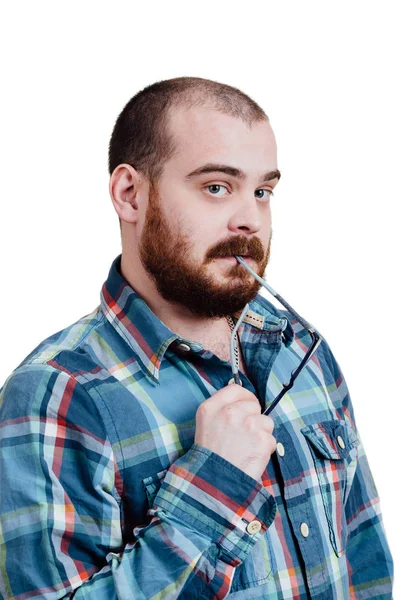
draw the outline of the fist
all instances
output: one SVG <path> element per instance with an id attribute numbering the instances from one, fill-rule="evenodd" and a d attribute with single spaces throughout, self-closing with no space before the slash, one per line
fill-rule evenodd
<path id="1" fill-rule="evenodd" d="M 205 447 L 218 454 L 255 479 L 259 480 L 269 461 L 271 454 L 276 450 L 276 440 L 272 434 L 275 422 L 268 416 L 261 414 L 261 407 L 257 398 L 254 394 L 237 384 L 232 384 L 218 391 L 200 405 L 196 414 L 196 422 L 195 443 Z"/>

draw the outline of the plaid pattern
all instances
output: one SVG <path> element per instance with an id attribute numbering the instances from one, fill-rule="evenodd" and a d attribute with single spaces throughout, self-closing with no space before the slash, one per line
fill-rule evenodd
<path id="1" fill-rule="evenodd" d="M 281 445 L 258 482 L 210 450 L 193 443 L 197 406 L 231 379 L 231 366 L 194 341 L 182 339 L 165 326 L 120 275 L 120 256 L 115 259 L 101 293 L 101 304 L 90 314 L 42 342 L 10 375 L 0 391 L 0 595 L 2 599 L 57 598 L 123 599 L 221 599 L 228 596 L 238 600 L 273 599 L 320 600 L 391 599 L 393 565 L 382 522 L 379 499 L 354 418 L 353 409 L 344 377 L 325 340 L 291 389 L 271 414 L 275 424 L 274 435 Z M 278 310 L 264 298 L 258 295 L 238 333 L 250 379 L 244 378 L 244 386 L 257 395 L 263 408 L 271 402 L 302 358 L 310 341 L 308 333 L 286 311 Z M 180 345 L 183 341 L 191 347 L 185 353 Z M 255 520 L 260 526 L 247 526 Z"/>

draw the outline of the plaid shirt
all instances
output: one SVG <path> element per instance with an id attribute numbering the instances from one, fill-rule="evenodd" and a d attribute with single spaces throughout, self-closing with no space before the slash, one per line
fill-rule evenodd
<path id="1" fill-rule="evenodd" d="M 232 375 L 230 365 L 193 340 L 182 339 L 163 324 L 120 275 L 120 255 L 114 261 L 101 292 L 101 303 L 92 313 L 42 342 L 10 375 L 0 391 L 0 551 L 0 595 L 2 599 L 55 598 L 122 599 L 253 599 L 391 599 L 393 564 L 384 531 L 378 495 L 355 422 L 353 409 L 344 377 L 325 340 L 289 391 L 271 414 L 278 446 L 260 480 L 254 479 L 212 451 L 194 443 L 196 409 L 205 399 L 228 384 Z M 238 332 L 249 378 L 242 375 L 245 387 L 257 395 L 263 408 L 277 395 L 293 369 L 297 367 L 310 341 L 309 335 L 287 311 L 279 310 L 258 294 Z"/>

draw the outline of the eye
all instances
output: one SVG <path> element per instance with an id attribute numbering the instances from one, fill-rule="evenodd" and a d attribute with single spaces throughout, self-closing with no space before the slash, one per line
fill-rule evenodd
<path id="1" fill-rule="evenodd" d="M 205 187 L 208 189 L 212 195 L 219 197 L 223 197 L 217 192 L 221 192 L 221 188 L 227 190 L 227 187 L 220 184 L 212 184 Z"/>
<path id="2" fill-rule="evenodd" d="M 260 190 L 256 190 L 255 194 L 257 194 L 259 192 L 265 192 L 265 195 L 263 196 L 257 196 L 259 199 L 264 200 L 268 200 L 274 195 L 272 191 L 273 190 L 265 189 L 258 189 Z"/>

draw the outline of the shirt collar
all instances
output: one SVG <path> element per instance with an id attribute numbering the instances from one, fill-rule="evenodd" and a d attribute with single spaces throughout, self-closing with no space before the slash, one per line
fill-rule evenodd
<path id="1" fill-rule="evenodd" d="M 158 383 L 160 366 L 165 353 L 169 346 L 175 342 L 188 344 L 193 350 L 197 345 L 197 349 L 202 348 L 200 344 L 183 338 L 168 328 L 153 312 L 148 305 L 135 291 L 122 276 L 120 270 L 122 254 L 113 260 L 107 279 L 102 286 L 100 297 L 102 311 L 109 322 L 116 331 L 130 346 L 134 351 L 142 369 L 151 382 Z M 293 339 L 294 335 L 293 329 L 284 311 L 280 311 L 262 296 L 258 295 L 250 304 L 250 308 L 242 324 L 241 329 L 248 324 L 261 330 L 276 331 L 283 331 L 285 345 L 289 345 Z M 239 312 L 233 316 L 241 316 Z"/>

